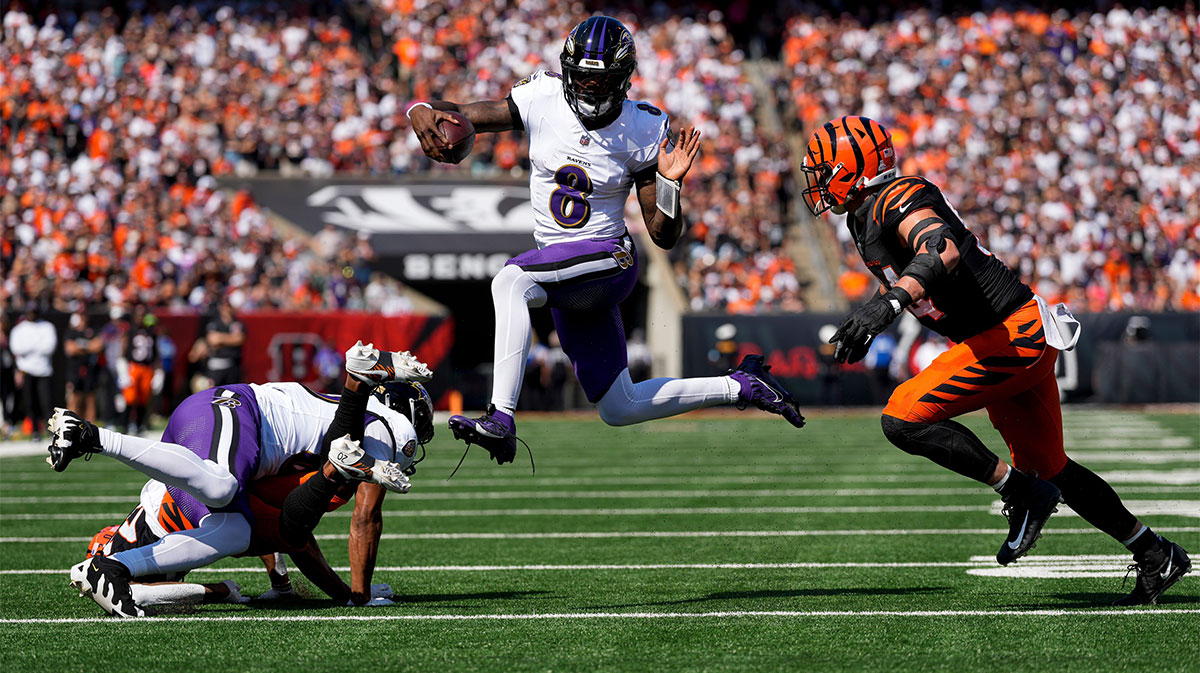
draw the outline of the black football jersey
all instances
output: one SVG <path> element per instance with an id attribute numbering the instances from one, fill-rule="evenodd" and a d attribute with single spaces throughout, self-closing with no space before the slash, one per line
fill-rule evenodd
<path id="1" fill-rule="evenodd" d="M 867 198 L 861 206 L 847 217 L 847 223 L 859 252 L 871 273 L 888 289 L 898 280 L 915 255 L 903 242 L 897 232 L 902 221 L 913 211 L 929 208 L 947 223 L 961 258 L 954 269 L 926 290 L 926 297 L 907 308 L 923 325 L 955 342 L 961 342 L 998 324 L 1031 299 L 1034 293 L 1008 267 L 979 244 L 937 186 L 921 177 L 900 177 Z"/>
<path id="2" fill-rule="evenodd" d="M 138 327 L 130 334 L 127 354 L 127 358 L 132 362 L 149 365 L 153 365 L 158 358 L 157 339 L 153 331 L 145 327 Z"/>

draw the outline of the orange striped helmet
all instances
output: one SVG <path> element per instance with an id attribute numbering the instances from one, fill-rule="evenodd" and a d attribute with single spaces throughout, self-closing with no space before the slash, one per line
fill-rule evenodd
<path id="1" fill-rule="evenodd" d="M 846 116 L 826 123 L 811 136 L 802 165 L 807 185 L 801 196 L 810 210 L 816 217 L 832 207 L 843 208 L 864 189 L 890 181 L 898 175 L 894 151 L 889 133 L 881 124 L 868 118 L 859 116 Z"/>

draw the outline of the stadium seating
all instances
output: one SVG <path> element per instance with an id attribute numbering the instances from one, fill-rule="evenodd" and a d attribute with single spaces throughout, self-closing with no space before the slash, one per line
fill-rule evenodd
<path id="1" fill-rule="evenodd" d="M 1200 273 L 1200 109 L 1194 36 L 1198 27 L 1194 13 L 1114 9 L 1104 14 L 991 11 L 956 17 L 919 12 L 866 26 L 853 19 L 798 16 L 789 21 L 782 57 L 792 76 L 789 83 L 794 129 L 803 133 L 829 118 L 853 112 L 876 118 L 890 128 L 906 174 L 921 173 L 939 184 L 980 240 L 1047 299 L 1067 301 L 1079 311 L 1199 309 Z M 842 226 L 838 229 L 843 246 L 842 289 L 853 302 L 873 289 Z"/>

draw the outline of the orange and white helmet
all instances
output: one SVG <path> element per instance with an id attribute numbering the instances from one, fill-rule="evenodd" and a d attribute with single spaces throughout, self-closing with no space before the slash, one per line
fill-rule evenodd
<path id="1" fill-rule="evenodd" d="M 881 124 L 868 118 L 859 116 L 846 116 L 826 123 L 812 134 L 801 166 L 807 184 L 802 196 L 809 209 L 816 217 L 831 208 L 839 208 L 834 212 L 839 212 L 864 189 L 885 183 L 897 177 L 898 171 L 890 134 Z"/>

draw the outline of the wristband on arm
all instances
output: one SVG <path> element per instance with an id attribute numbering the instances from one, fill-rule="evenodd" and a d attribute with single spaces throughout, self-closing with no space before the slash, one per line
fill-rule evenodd
<path id="1" fill-rule="evenodd" d="M 660 173 L 656 171 L 656 207 L 669 218 L 673 219 L 677 218 L 680 210 L 681 181 L 668 179 Z"/>
<path id="2" fill-rule="evenodd" d="M 433 109 L 431 104 L 426 102 L 416 102 L 410 106 L 406 111 L 406 116 L 411 122 L 411 111 L 418 107 L 424 107 L 432 110 Z"/>

